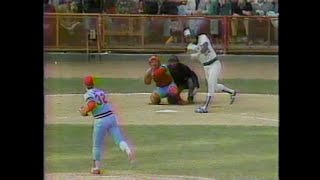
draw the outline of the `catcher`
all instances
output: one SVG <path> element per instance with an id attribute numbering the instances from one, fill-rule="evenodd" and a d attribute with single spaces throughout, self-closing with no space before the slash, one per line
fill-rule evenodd
<path id="1" fill-rule="evenodd" d="M 168 68 L 174 80 L 174 81 L 178 87 L 178 93 L 180 97 L 180 93 L 185 89 L 188 89 L 188 99 L 187 99 L 189 104 L 193 104 L 194 102 L 194 96 L 197 92 L 199 88 L 199 81 L 197 76 L 194 71 L 193 71 L 186 65 L 180 62 L 178 57 L 175 55 L 173 55 L 169 58 L 168 63 Z"/>
<path id="2" fill-rule="evenodd" d="M 150 97 L 151 103 L 155 105 L 160 104 L 162 98 L 163 98 L 167 97 L 168 103 L 171 104 L 186 104 L 186 102 L 181 99 L 178 92 L 178 88 L 176 84 L 174 83 L 173 78 L 170 73 L 170 72 L 165 64 L 161 64 L 159 56 L 155 55 L 152 55 L 149 59 L 149 64 L 150 68 L 148 68 L 144 77 L 144 82 L 146 85 L 150 85 L 153 79 L 156 85 L 156 90 L 152 93 Z"/>

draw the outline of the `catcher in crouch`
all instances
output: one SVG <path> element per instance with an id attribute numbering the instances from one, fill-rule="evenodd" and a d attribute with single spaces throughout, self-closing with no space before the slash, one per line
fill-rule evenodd
<path id="1" fill-rule="evenodd" d="M 187 99 L 189 104 L 193 104 L 194 102 L 194 96 L 197 92 L 199 88 L 199 81 L 197 76 L 194 71 L 193 71 L 186 65 L 180 62 L 179 58 L 175 55 L 173 55 L 169 58 L 168 62 L 168 66 L 167 66 L 174 80 L 174 81 L 178 87 L 178 92 L 180 97 L 180 93 L 185 89 L 189 90 L 188 91 L 188 99 Z"/>
<path id="2" fill-rule="evenodd" d="M 156 90 L 151 94 L 150 99 L 152 104 L 160 104 L 162 98 L 168 97 L 168 103 L 170 104 L 174 103 L 175 104 L 186 104 L 186 102 L 182 100 L 180 96 L 178 94 L 178 88 L 176 84 L 174 82 L 173 78 L 170 73 L 170 72 L 165 64 L 161 64 L 159 56 L 155 55 L 152 55 L 149 59 L 149 64 L 150 68 L 148 68 L 144 77 L 144 82 L 146 85 L 150 85 L 153 79 L 156 85 Z"/>

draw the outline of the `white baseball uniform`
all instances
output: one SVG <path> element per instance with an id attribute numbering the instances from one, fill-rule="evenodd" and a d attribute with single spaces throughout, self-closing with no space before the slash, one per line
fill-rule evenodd
<path id="1" fill-rule="evenodd" d="M 200 34 L 197 38 L 197 44 L 190 43 L 187 47 L 187 52 L 190 53 L 191 59 L 196 59 L 202 63 L 203 65 L 206 78 L 208 86 L 208 92 L 206 101 L 202 107 L 206 112 L 211 99 L 211 95 L 213 97 L 215 92 L 227 92 L 232 95 L 236 93 L 235 92 L 234 90 L 228 88 L 222 84 L 218 84 L 218 81 L 219 75 L 221 71 L 221 63 L 219 59 L 218 60 L 217 55 L 212 46 L 211 42 L 208 37 L 204 34 Z"/>

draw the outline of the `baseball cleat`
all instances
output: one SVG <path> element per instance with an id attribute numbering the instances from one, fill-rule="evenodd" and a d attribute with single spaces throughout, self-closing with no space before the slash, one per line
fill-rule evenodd
<path id="1" fill-rule="evenodd" d="M 201 107 L 199 107 L 195 109 L 195 112 L 198 113 L 208 113 L 208 110 L 205 109 Z"/>
<path id="2" fill-rule="evenodd" d="M 91 174 L 101 175 L 99 174 L 101 174 L 101 170 L 97 168 L 92 168 L 91 170 Z"/>
<path id="3" fill-rule="evenodd" d="M 237 94 L 235 90 L 234 91 L 231 95 L 230 93 L 230 105 L 233 104 L 233 103 L 235 99 L 236 94 Z"/>
<path id="4" fill-rule="evenodd" d="M 130 165 L 132 166 L 136 166 L 136 161 L 134 157 L 133 153 L 130 153 L 128 156 L 128 160 Z"/>
<path id="5" fill-rule="evenodd" d="M 188 104 L 194 104 L 194 97 L 193 96 L 189 96 L 188 99 Z"/>
<path id="6" fill-rule="evenodd" d="M 183 101 L 182 99 L 178 101 L 178 105 L 184 105 L 188 104 L 188 102 L 184 100 Z"/>

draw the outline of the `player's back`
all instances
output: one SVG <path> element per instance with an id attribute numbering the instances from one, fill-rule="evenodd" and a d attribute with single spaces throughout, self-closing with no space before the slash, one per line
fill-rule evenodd
<path id="1" fill-rule="evenodd" d="M 93 108 L 92 115 L 96 118 L 102 118 L 108 116 L 112 114 L 112 107 L 108 100 L 107 95 L 104 91 L 96 88 L 91 88 L 93 89 L 88 89 L 86 93 L 84 94 L 84 98 L 86 102 L 87 103 L 92 100 L 96 102 L 97 106 L 94 110 Z"/>

